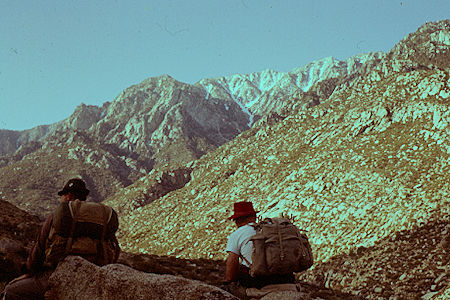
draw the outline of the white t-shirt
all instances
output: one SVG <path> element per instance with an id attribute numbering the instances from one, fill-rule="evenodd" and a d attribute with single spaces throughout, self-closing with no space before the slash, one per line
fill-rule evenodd
<path id="1" fill-rule="evenodd" d="M 253 244 L 250 240 L 251 237 L 256 234 L 256 230 L 251 225 L 255 223 L 251 223 L 240 227 L 229 236 L 226 249 L 227 252 L 232 252 L 240 256 L 244 256 L 246 260 L 242 262 L 245 266 L 250 267 L 246 261 L 247 260 L 252 264 L 252 257 Z"/>

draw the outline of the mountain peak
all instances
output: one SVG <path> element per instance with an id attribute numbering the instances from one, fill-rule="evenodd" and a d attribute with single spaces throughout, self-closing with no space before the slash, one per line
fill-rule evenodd
<path id="1" fill-rule="evenodd" d="M 388 61 L 383 63 L 384 73 L 388 72 L 391 70 L 398 72 L 408 71 L 414 69 L 424 69 L 437 68 L 444 69 L 450 67 L 450 19 L 440 21 L 427 23 L 423 25 L 416 31 L 409 34 L 390 50 L 387 54 Z"/>

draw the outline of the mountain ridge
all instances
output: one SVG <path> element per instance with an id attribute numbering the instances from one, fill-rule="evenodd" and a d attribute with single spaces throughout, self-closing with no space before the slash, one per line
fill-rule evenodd
<path id="1" fill-rule="evenodd" d="M 99 122 L 106 114 L 111 102 L 105 102 L 101 106 L 81 104 L 75 108 L 74 112 L 67 118 L 58 122 L 47 125 L 40 125 L 30 129 L 20 131 L 10 130 L 0 130 L 0 138 L 4 147 L 0 147 L 0 157 L 11 154 L 15 151 L 22 145 L 26 143 L 40 141 L 50 135 L 56 134 L 56 132 L 70 130 L 87 130 L 95 123 Z M 330 57 L 312 62 L 302 67 L 294 68 L 293 71 L 285 73 L 268 69 L 260 72 L 256 72 L 248 74 L 239 74 L 218 78 L 203 79 L 191 86 L 203 86 L 207 100 L 211 96 L 204 82 L 214 82 L 223 80 L 226 82 L 239 80 L 240 77 L 250 79 L 246 79 L 250 86 L 255 86 L 254 80 L 260 81 L 259 85 L 259 94 L 265 93 L 275 86 L 279 80 L 274 80 L 268 89 L 264 84 L 267 80 L 263 81 L 261 78 L 270 77 L 269 74 L 276 74 L 280 77 L 303 77 L 303 73 L 312 70 L 317 69 L 316 64 L 323 66 L 329 71 L 336 69 L 341 65 L 352 65 L 349 63 L 359 59 L 365 62 L 381 55 L 381 51 L 376 53 L 360 54 L 350 58 L 345 61 L 340 61 Z M 166 74 L 156 77 L 151 77 L 127 88 L 114 99 L 119 99 L 125 90 L 136 88 L 141 88 L 148 83 L 157 80 L 163 79 L 167 82 L 174 79 L 170 76 Z M 325 79 L 318 76 L 310 78 L 305 88 L 304 84 L 301 89 L 306 92 L 314 83 Z M 240 97 L 234 86 L 234 91 L 229 94 L 233 97 Z M 353 74 L 357 68 L 352 67 L 348 73 Z M 8 136 L 13 140 L 8 142 L 7 138 L 1 136 Z M 224 88 L 231 92 L 230 87 Z M 244 106 L 247 111 L 250 107 Z M 327 77 L 336 77 L 336 75 L 330 76 Z M 353 63 L 354 66 L 359 63 Z M 336 72 L 342 72 L 341 69 Z M 177 81 L 181 84 L 188 85 Z M 300 83 L 295 84 L 300 85 Z"/>
<path id="2" fill-rule="evenodd" d="M 352 80 L 338 84 L 328 99 L 306 110 L 295 111 L 272 119 L 264 117 L 234 139 L 188 165 L 192 169 L 191 180 L 183 186 L 142 207 L 127 210 L 121 217 L 120 242 L 127 251 L 138 253 L 168 254 L 184 258 L 224 258 L 227 235 L 233 231 L 233 224 L 227 220 L 234 202 L 246 200 L 252 201 L 263 217 L 284 214 L 292 215 L 299 227 L 307 230 L 318 266 L 338 256 L 372 247 L 380 241 L 391 239 L 401 231 L 410 231 L 424 224 L 448 224 L 450 180 L 450 148 L 449 69 L 445 60 L 447 52 L 429 56 L 435 50 L 427 48 L 430 28 L 436 31 L 448 30 L 450 20 L 420 26 L 418 31 L 399 43 L 408 47 L 394 47 L 390 53 L 355 75 Z M 436 273 L 417 290 L 404 288 L 415 278 L 422 278 L 413 270 L 403 277 L 399 274 L 394 292 L 388 279 L 379 286 L 361 285 L 361 289 L 371 299 L 395 297 L 397 291 L 407 298 L 417 298 L 429 293 L 437 293 L 432 286 L 432 280 L 442 280 Z M 128 202 L 153 184 L 156 177 L 149 174 L 105 202 L 116 207 Z M 427 56 L 434 57 L 435 66 L 423 68 L 422 59 Z M 372 274 L 382 265 L 381 259 L 373 262 L 366 271 Z M 332 278 L 341 279 L 346 276 L 336 267 Z M 423 40 L 420 44 L 409 42 L 409 38 Z M 427 265 L 423 267 L 427 273 L 433 266 Z M 445 256 L 444 250 L 439 248 L 439 255 Z"/>
<path id="3" fill-rule="evenodd" d="M 54 190 L 48 183 L 63 185 L 67 177 L 86 176 L 86 180 L 99 186 L 90 197 L 90 201 L 102 201 L 124 187 L 128 186 L 155 168 L 170 165 L 175 168 L 197 159 L 236 137 L 259 120 L 273 120 L 296 110 L 303 110 L 325 101 L 339 84 L 353 77 L 355 73 L 348 74 L 348 68 L 353 72 L 361 68 L 362 64 L 349 68 L 346 63 L 329 58 L 298 69 L 294 79 L 292 75 L 268 70 L 262 72 L 216 79 L 208 79 L 192 85 L 180 82 L 168 75 L 149 78 L 124 90 L 111 102 L 106 102 L 101 106 L 80 104 L 68 118 L 59 122 L 20 132 L 0 131 L 0 155 L 0 175 L 9 179 L 0 184 L 3 197 L 23 209 L 43 217 L 55 207 Z M 302 72 L 316 75 L 308 79 L 308 91 L 304 92 L 295 81 Z M 372 61 L 382 54 L 377 53 L 358 56 L 347 61 Z M 34 161 L 42 170 L 33 169 L 29 161 Z M 147 203 L 152 197 L 137 202 Z M 16 187 L 22 188 L 21 193 L 16 193 Z M 54 169 L 59 170 L 55 177 Z M 108 190 L 106 184 L 112 184 Z M 104 175 L 99 171 L 105 169 Z M 256 94 L 260 98 L 252 98 Z"/>

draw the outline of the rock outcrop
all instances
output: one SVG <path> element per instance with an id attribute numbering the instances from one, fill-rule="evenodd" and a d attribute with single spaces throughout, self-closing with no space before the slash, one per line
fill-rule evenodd
<path id="1" fill-rule="evenodd" d="M 53 294 L 60 300 L 91 299 L 129 300 L 150 299 L 190 299 L 194 300 L 201 299 L 237 299 L 236 297 L 216 287 L 197 281 L 171 275 L 160 275 L 141 272 L 120 264 L 115 264 L 99 267 L 79 257 L 67 257 L 57 268 L 51 276 L 49 281 Z"/>
<path id="2" fill-rule="evenodd" d="M 4 285 L 4 284 L 13 278 L 20 275 L 23 271 L 23 266 L 25 263 L 33 242 L 40 228 L 40 221 L 38 217 L 30 215 L 24 211 L 20 210 L 9 203 L 0 199 L 0 285 L 0 290 Z"/>
<path id="3" fill-rule="evenodd" d="M 387 53 L 386 58 L 380 65 L 378 69 L 387 74 L 393 71 L 398 72 L 409 72 L 413 70 L 446 69 L 450 68 L 450 61 L 448 58 L 450 55 L 450 19 L 437 22 L 430 22 L 423 25 L 415 32 L 408 35 L 391 50 Z"/>

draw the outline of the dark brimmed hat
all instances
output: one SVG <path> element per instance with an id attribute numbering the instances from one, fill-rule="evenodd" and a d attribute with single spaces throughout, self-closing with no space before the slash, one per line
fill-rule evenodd
<path id="1" fill-rule="evenodd" d="M 251 202 L 241 201 L 243 202 L 238 202 L 234 203 L 234 214 L 227 219 L 233 220 L 241 217 L 253 215 L 257 213 L 258 212 L 254 210 L 252 202 Z"/>
<path id="2" fill-rule="evenodd" d="M 59 196 L 64 195 L 70 192 L 71 193 L 76 196 L 78 196 L 84 198 L 89 194 L 89 190 L 86 187 L 86 186 L 85 182 L 81 179 L 77 178 L 73 178 L 68 181 L 61 191 L 57 192 Z"/>

